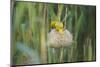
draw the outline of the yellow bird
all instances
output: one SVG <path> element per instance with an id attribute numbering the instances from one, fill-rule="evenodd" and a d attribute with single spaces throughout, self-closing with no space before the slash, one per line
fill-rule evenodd
<path id="1" fill-rule="evenodd" d="M 60 23 L 56 23 L 55 26 L 56 31 L 57 31 L 61 34 L 65 33 L 64 32 L 64 30 L 63 23 L 59 22 Z"/>
<path id="2" fill-rule="evenodd" d="M 63 33 L 64 29 L 63 28 L 63 23 L 58 22 L 56 21 L 52 21 L 51 24 L 51 28 L 56 29 L 56 31 L 60 32 L 58 33 Z"/>

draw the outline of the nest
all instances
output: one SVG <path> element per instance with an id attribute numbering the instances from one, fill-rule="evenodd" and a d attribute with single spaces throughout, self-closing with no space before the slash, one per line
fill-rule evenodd
<path id="1" fill-rule="evenodd" d="M 67 30 L 68 29 L 64 30 L 64 34 L 61 34 L 54 29 L 52 29 L 49 34 L 48 37 L 48 46 L 52 48 L 56 48 L 65 47 L 71 44 L 72 42 L 72 34 Z"/>

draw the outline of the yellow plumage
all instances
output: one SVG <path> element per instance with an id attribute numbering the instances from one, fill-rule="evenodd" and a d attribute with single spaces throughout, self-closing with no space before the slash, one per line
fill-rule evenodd
<path id="1" fill-rule="evenodd" d="M 55 23 L 56 25 L 57 21 L 52 21 L 51 23 L 51 27 L 54 28 L 55 28 Z"/>

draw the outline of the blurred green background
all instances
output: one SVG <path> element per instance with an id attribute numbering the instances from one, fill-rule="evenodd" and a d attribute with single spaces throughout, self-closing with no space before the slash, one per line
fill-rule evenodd
<path id="1" fill-rule="evenodd" d="M 48 3 L 30 2 L 21 2 L 15 1 L 17 2 L 12 2 L 12 7 L 11 5 L 12 13 L 12 23 L 11 21 L 12 29 L 12 46 L 11 50 L 12 54 L 11 53 L 12 60 L 12 64 L 16 65 L 31 64 L 38 64 L 57 63 L 63 63 L 74 62 L 91 61 L 95 61 L 96 59 L 96 6 L 80 5 L 60 4 Z M 56 49 L 59 51 L 56 53 L 55 52 L 55 48 L 53 48 L 47 47 L 47 36 L 50 31 L 52 28 L 50 27 L 51 21 L 55 21 L 56 20 L 60 20 L 68 30 L 72 33 L 73 37 L 73 41 L 72 45 L 63 48 L 63 54 L 61 58 L 60 55 L 61 51 L 60 49 Z M 62 61 L 59 60 L 61 59 Z"/>

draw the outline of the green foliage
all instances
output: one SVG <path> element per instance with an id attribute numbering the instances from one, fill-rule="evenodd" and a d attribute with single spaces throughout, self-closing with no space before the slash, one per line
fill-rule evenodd
<path id="1" fill-rule="evenodd" d="M 92 61 L 96 60 L 96 54 L 95 56 L 96 48 L 96 12 L 96 8 L 95 6 L 91 6 L 73 5 L 53 4 L 34 3 L 31 2 L 15 2 L 14 5 L 13 13 L 12 18 L 12 60 L 13 64 L 18 64 L 16 65 L 25 64 L 36 64 L 53 63 L 62 63 L 69 62 L 86 61 Z M 50 27 L 51 21 L 55 21 L 53 20 L 59 20 L 59 21 L 64 23 L 65 28 L 69 30 L 73 35 L 73 42 L 71 46 L 60 48 L 53 48 L 47 47 L 47 36 L 50 31 L 52 28 Z M 33 61 L 28 61 L 31 59 Z"/>

